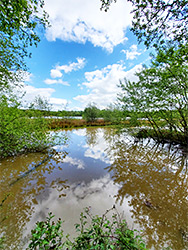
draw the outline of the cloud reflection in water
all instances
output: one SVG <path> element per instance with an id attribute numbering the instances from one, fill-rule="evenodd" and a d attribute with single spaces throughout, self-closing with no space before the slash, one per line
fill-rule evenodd
<path id="1" fill-rule="evenodd" d="M 30 233 L 30 229 L 32 228 L 36 221 L 45 219 L 46 215 L 51 211 L 55 215 L 55 219 L 60 217 L 65 221 L 63 224 L 63 228 L 65 233 L 69 233 L 73 236 L 75 236 L 74 224 L 79 221 L 79 216 L 81 211 L 86 207 L 91 206 L 92 212 L 101 215 L 115 204 L 119 211 L 124 213 L 129 226 L 133 227 L 133 221 L 131 217 L 130 208 L 128 204 L 129 200 L 128 199 L 124 200 L 123 205 L 120 206 L 119 203 L 116 203 L 116 199 L 115 197 L 117 193 L 119 188 L 119 184 L 114 184 L 109 174 L 108 174 L 98 179 L 93 180 L 89 183 L 82 182 L 73 184 L 67 189 L 62 192 L 66 195 L 59 199 L 59 193 L 57 189 L 52 189 L 47 199 L 41 200 L 42 201 L 35 206 L 35 212 L 27 226 L 28 230 L 25 232 L 25 236 Z"/>

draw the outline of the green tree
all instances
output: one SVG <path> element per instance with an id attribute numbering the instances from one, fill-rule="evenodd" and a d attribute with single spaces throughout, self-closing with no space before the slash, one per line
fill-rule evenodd
<path id="1" fill-rule="evenodd" d="M 21 77 L 21 71 L 26 71 L 27 69 L 24 59 L 29 56 L 31 56 L 28 51 L 28 47 L 33 45 L 37 46 L 37 45 L 40 40 L 39 36 L 39 32 L 40 28 L 45 28 L 48 24 L 47 18 L 48 16 L 46 12 L 42 9 L 44 5 L 44 0 L 1 0 L 0 3 L 0 90 L 6 87 L 8 87 L 10 82 L 15 83 L 19 81 Z"/>
<path id="2" fill-rule="evenodd" d="M 24 153 L 28 151 L 39 151 L 44 149 L 48 147 L 50 143 L 54 139 L 47 133 L 48 125 L 47 120 L 42 117 L 42 113 L 36 110 L 31 110 L 31 112 L 25 112 L 21 109 L 21 105 L 15 96 L 8 97 L 5 95 L 1 95 L 0 102 L 0 112 L 1 116 L 0 123 L 0 158 L 20 153 Z"/>
<path id="3" fill-rule="evenodd" d="M 48 116 L 50 115 L 50 111 L 52 107 L 52 104 L 50 104 L 48 99 L 44 97 L 42 97 L 39 95 L 37 96 L 36 96 L 33 102 L 29 105 L 29 109 L 32 110 L 33 110 L 34 116 L 39 116 L 43 115 L 44 116 Z"/>
<path id="4" fill-rule="evenodd" d="M 156 1 L 152 0 L 126 0 L 132 3 L 133 7 L 133 14 L 132 27 L 131 29 L 141 43 L 143 41 L 147 48 L 148 47 L 154 44 L 154 47 L 159 47 L 168 41 L 172 46 L 183 44 L 187 41 L 188 35 L 188 4 L 187 0 L 169 0 L 171 1 L 159 0 Z M 117 2 L 117 0 L 101 0 L 101 9 L 108 10 L 112 2 Z"/>
<path id="5" fill-rule="evenodd" d="M 38 97 L 37 95 L 32 103 L 31 102 L 30 108 L 39 110 L 44 111 L 50 111 L 52 105 L 50 104 L 49 103 L 47 99 L 38 95 Z"/>
<path id="6" fill-rule="evenodd" d="M 156 55 L 150 68 L 145 67 L 141 72 L 136 74 L 138 77 L 138 82 L 131 83 L 125 79 L 124 83 L 119 82 L 123 92 L 119 99 L 127 109 L 135 114 L 138 112 L 146 112 L 148 118 L 154 129 L 156 134 L 162 136 L 161 129 L 162 124 L 157 122 L 160 118 L 164 119 L 169 128 L 171 133 L 175 132 L 176 136 L 180 132 L 184 134 L 185 143 L 187 143 L 188 133 L 188 123 L 187 119 L 188 115 L 187 97 L 188 87 L 187 79 L 188 45 L 188 1 L 186 0 L 171 1 L 159 0 L 155 1 L 151 0 L 127 0 L 133 4 L 133 16 L 132 27 L 131 29 L 137 37 L 139 42 L 144 42 L 147 48 L 152 47 L 156 48 Z M 111 3 L 117 0 L 101 0 L 101 9 L 105 9 L 107 11 Z"/>
<path id="7" fill-rule="evenodd" d="M 162 0 L 153 1 L 149 0 L 130 0 L 134 7 L 133 14 L 134 14 L 132 23 L 133 27 L 132 29 L 133 33 L 137 36 L 139 42 L 143 41 L 147 48 L 152 45 L 157 48 L 164 45 L 164 44 L 174 46 L 178 46 L 185 43 L 188 37 L 188 4 L 187 0 L 172 0 L 168 1 Z"/>
<path id="8" fill-rule="evenodd" d="M 162 50 L 159 51 L 157 56 L 152 62 L 151 67 L 147 68 L 146 65 L 140 72 L 136 74 L 138 78 L 138 82 L 131 82 L 125 79 L 124 82 L 120 81 L 120 85 L 122 92 L 119 98 L 125 109 L 129 109 L 131 111 L 144 112 L 149 120 L 156 133 L 156 135 L 162 137 L 161 126 L 161 119 L 165 120 L 164 126 L 168 126 L 171 133 L 175 133 L 178 137 L 180 131 L 184 136 L 184 142 L 187 143 L 188 137 L 188 73 L 187 75 L 188 67 L 185 56 L 188 52 L 188 45 L 183 46 L 183 44 L 181 49 L 177 50 L 170 48 L 166 51 Z"/>
<path id="9" fill-rule="evenodd" d="M 87 120 L 85 121 L 91 122 L 95 121 L 97 119 L 99 111 L 97 107 L 96 108 L 95 104 L 89 104 L 84 110 L 83 114 L 83 118 Z"/>
<path id="10" fill-rule="evenodd" d="M 118 105 L 114 105 L 112 104 L 107 107 L 109 108 L 105 108 L 107 109 L 101 111 L 101 117 L 103 117 L 104 121 L 105 121 L 109 122 L 107 121 L 114 123 L 112 122 L 116 123 L 121 121 L 123 117 L 122 111 Z"/>

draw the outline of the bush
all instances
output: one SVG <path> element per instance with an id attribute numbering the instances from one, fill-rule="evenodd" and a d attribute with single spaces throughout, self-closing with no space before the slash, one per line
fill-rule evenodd
<path id="1" fill-rule="evenodd" d="M 97 107 L 93 104 L 90 104 L 89 106 L 85 108 L 83 114 L 83 118 L 88 122 L 92 122 L 96 120 L 98 116 L 99 111 Z"/>
<path id="2" fill-rule="evenodd" d="M 84 212 L 80 213 L 80 223 L 75 225 L 76 230 L 78 233 L 77 237 L 71 241 L 67 235 L 65 240 L 63 242 L 63 231 L 60 229 L 61 225 L 61 220 L 59 219 L 56 224 L 50 220 L 54 217 L 51 213 L 45 222 L 37 222 L 36 227 L 32 232 L 31 242 L 28 249 L 63 249 L 61 248 L 76 250 L 94 249 L 99 250 L 104 250 L 111 249 L 122 250 L 126 249 L 137 250 L 142 250 L 146 249 L 143 241 L 136 230 L 132 230 L 128 229 L 126 221 L 122 219 L 120 215 L 114 207 L 106 211 L 102 216 L 94 215 L 90 212 L 90 208 L 85 208 Z M 110 219 L 106 216 L 112 211 L 114 211 Z"/>
<path id="3" fill-rule="evenodd" d="M 51 141 L 51 137 L 49 137 L 47 132 L 48 126 L 47 120 L 43 118 L 40 112 L 36 110 L 27 110 L 27 113 L 22 109 L 20 104 L 15 97 L 8 98 L 4 95 L 0 95 L 0 115 L 1 113 L 0 122 L 0 158 L 9 156 L 29 151 L 36 151 L 41 150 L 47 147 Z"/>
<path id="4" fill-rule="evenodd" d="M 37 249 L 37 247 L 40 249 L 60 249 L 62 245 L 63 230 L 62 232 L 61 227 L 62 222 L 60 218 L 55 225 L 55 223 L 53 222 L 51 222 L 51 221 L 54 216 L 52 213 L 49 213 L 49 215 L 46 219 L 46 221 L 37 222 L 36 224 L 36 228 L 35 229 L 31 231 L 32 235 L 31 242 L 28 249 Z"/>

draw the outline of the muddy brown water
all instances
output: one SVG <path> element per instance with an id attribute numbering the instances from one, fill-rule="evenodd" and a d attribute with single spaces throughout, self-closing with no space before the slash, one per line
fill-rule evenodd
<path id="1" fill-rule="evenodd" d="M 113 128 L 85 128 L 57 132 L 60 136 L 66 134 L 68 140 L 66 144 L 54 146 L 56 154 L 48 160 L 26 175 L 23 174 L 31 169 L 48 157 L 50 153 L 33 153 L 5 159 L 0 162 L 0 182 L 1 186 L 0 195 L 0 235 L 5 237 L 5 249 L 27 249 L 31 230 L 37 221 L 44 220 L 50 211 L 55 214 L 55 218 L 61 217 L 64 221 L 63 226 L 64 232 L 75 236 L 74 224 L 79 222 L 79 214 L 84 208 L 90 205 L 93 213 L 101 215 L 115 204 L 119 211 L 123 213 L 129 227 L 141 230 L 141 233 L 147 244 L 147 249 L 162 249 L 166 246 L 176 250 L 188 249 L 188 201 L 187 192 L 188 184 L 187 180 L 188 168 L 187 154 L 176 146 L 155 144 L 152 140 L 145 140 L 137 142 L 127 133 L 115 134 Z"/>

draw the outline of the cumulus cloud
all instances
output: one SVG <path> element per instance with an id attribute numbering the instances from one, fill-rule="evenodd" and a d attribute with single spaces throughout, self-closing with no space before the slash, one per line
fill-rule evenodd
<path id="1" fill-rule="evenodd" d="M 59 78 L 63 76 L 63 75 L 60 70 L 56 69 L 52 69 L 50 72 L 50 76 L 53 78 Z"/>
<path id="2" fill-rule="evenodd" d="M 76 58 L 77 62 L 73 62 L 68 64 L 69 65 L 65 65 L 57 66 L 55 70 L 53 70 L 57 72 L 56 73 L 57 75 L 59 71 L 61 74 L 62 69 L 65 73 L 70 73 L 72 71 L 76 71 L 83 68 L 84 67 L 86 63 L 86 59 L 84 58 Z M 52 71 L 51 69 L 51 73 L 52 75 Z"/>
<path id="3" fill-rule="evenodd" d="M 57 79 L 46 79 L 45 81 L 44 79 L 44 83 L 49 84 L 47 85 L 56 84 L 61 84 L 66 86 L 70 86 L 70 84 L 68 82 L 64 81 L 61 79 L 55 80 Z"/>
<path id="4" fill-rule="evenodd" d="M 29 105 L 34 101 L 37 96 L 39 96 L 47 100 L 49 104 L 52 104 L 52 110 L 61 110 L 70 103 L 69 101 L 65 99 L 52 97 L 52 96 L 55 92 L 55 89 L 51 88 L 37 88 L 33 86 L 29 85 L 24 84 L 26 83 L 21 83 L 17 85 L 19 86 L 14 87 L 14 93 L 18 98 L 22 105 L 22 107 L 28 108 Z M 21 84 L 21 88 L 20 86 Z"/>
<path id="5" fill-rule="evenodd" d="M 120 79 L 122 79 L 126 78 L 132 81 L 136 81 L 138 79 L 137 78 L 134 73 L 140 70 L 142 66 L 141 65 L 137 65 L 129 71 L 125 71 L 125 68 L 123 64 L 112 64 L 114 65 L 109 65 L 106 67 L 100 70 L 96 70 L 91 72 L 86 72 L 85 75 L 86 81 L 81 84 L 80 86 L 81 88 L 85 86 L 87 88 L 88 94 L 86 95 L 79 95 L 75 97 L 74 96 L 74 100 L 81 102 L 83 105 L 83 109 L 88 103 L 92 103 L 92 102 L 96 103 L 99 108 L 105 108 L 111 103 L 115 102 L 117 98 L 117 95 L 120 90 L 117 85 L 118 85 Z"/>
<path id="6" fill-rule="evenodd" d="M 130 48 L 130 50 L 122 50 L 121 52 L 125 53 L 126 55 L 126 59 L 129 60 L 133 60 L 134 59 L 142 53 L 138 52 L 138 49 L 136 44 L 133 44 Z"/>
<path id="7" fill-rule="evenodd" d="M 66 106 L 71 103 L 71 102 L 65 99 L 59 98 L 50 97 L 49 99 L 49 103 L 52 104 L 52 109 L 56 111 L 60 110 L 65 109 Z"/>
<path id="8" fill-rule="evenodd" d="M 81 69 L 85 66 L 86 62 L 86 59 L 84 58 L 76 58 L 76 62 L 70 62 L 69 64 L 65 65 L 58 65 L 53 69 L 51 69 L 50 74 L 51 77 L 54 78 L 59 78 L 63 77 L 63 73 L 60 71 L 64 71 L 64 73 L 69 73 L 73 71 L 76 71 Z M 68 82 L 64 81 L 61 79 L 48 79 L 50 78 L 46 79 L 45 78 L 44 83 L 45 83 L 49 85 L 54 84 L 60 84 L 68 86 L 70 86 L 70 84 Z"/>
<path id="9" fill-rule="evenodd" d="M 98 0 L 86 1 L 88 0 L 64 0 L 62 5 L 62 2 L 58 0 L 45 0 L 45 8 L 49 15 L 49 20 L 52 26 L 46 31 L 46 36 L 49 41 L 55 41 L 56 39 L 60 39 L 64 41 L 72 41 L 81 43 L 85 43 L 87 41 L 91 42 L 95 46 L 99 46 L 106 49 L 107 51 L 112 52 L 114 47 L 119 44 L 123 42 L 127 39 L 125 35 L 126 29 L 131 25 L 132 15 L 130 14 L 131 8 L 131 3 L 123 0 L 118 0 L 117 3 L 112 6 L 108 12 L 100 11 L 101 2 Z"/>
<path id="10" fill-rule="evenodd" d="M 85 169 L 85 164 L 82 160 L 77 158 L 73 158 L 69 156 L 66 156 L 64 160 L 63 158 L 63 162 L 68 163 L 73 166 L 77 166 L 77 169 Z"/>

